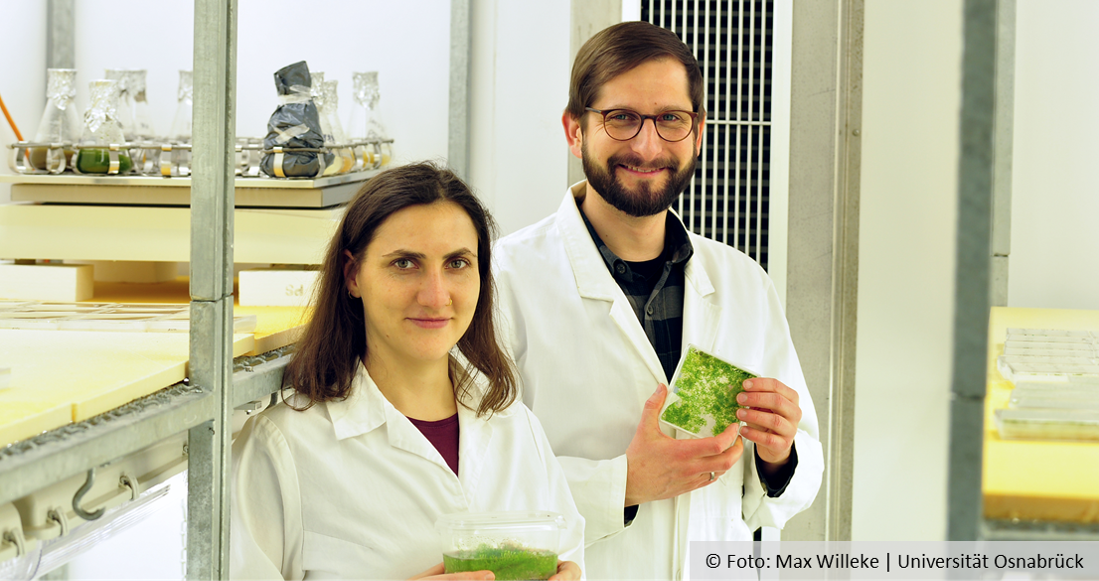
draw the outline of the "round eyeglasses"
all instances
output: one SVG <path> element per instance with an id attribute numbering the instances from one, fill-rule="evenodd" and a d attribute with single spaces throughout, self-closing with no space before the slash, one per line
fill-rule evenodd
<path id="1" fill-rule="evenodd" d="M 585 110 L 602 115 L 605 130 L 611 138 L 620 141 L 629 141 L 638 135 L 646 119 L 652 119 L 657 133 L 660 138 L 669 142 L 678 142 L 684 140 L 693 130 L 698 113 L 684 110 L 671 110 L 662 112 L 655 115 L 643 115 L 633 110 L 625 109 L 598 110 L 587 106 Z"/>

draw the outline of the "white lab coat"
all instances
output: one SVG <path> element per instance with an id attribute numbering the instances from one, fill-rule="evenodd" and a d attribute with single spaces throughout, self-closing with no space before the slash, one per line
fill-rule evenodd
<path id="1" fill-rule="evenodd" d="M 231 549 L 231 578 L 301 579 L 314 578 L 405 579 L 442 561 L 441 542 L 433 526 L 437 518 L 445 513 L 514 510 L 554 511 L 563 515 L 568 525 L 557 548 L 560 558 L 583 564 L 583 523 L 569 492 L 567 482 L 537 419 L 519 402 L 485 420 L 459 404 L 459 472 L 456 476 L 430 441 L 383 396 L 361 363 L 349 397 L 343 401 L 328 401 L 300 413 L 281 403 L 249 420 L 233 447 Z"/>
<path id="2" fill-rule="evenodd" d="M 803 415 L 795 441 L 798 463 L 791 482 L 780 498 L 769 498 L 755 471 L 753 445 L 747 440 L 742 460 L 715 483 L 681 497 L 643 504 L 631 526 L 624 528 L 623 513 L 627 467 L 625 452 L 634 434 L 644 405 L 659 384 L 669 381 L 624 293 L 610 274 L 584 224 L 573 197 L 584 196 L 584 181 L 569 189 L 556 214 L 500 240 L 493 252 L 501 313 L 501 336 L 521 370 L 524 403 L 543 421 L 552 446 L 566 472 L 575 500 L 586 520 L 588 579 L 683 579 L 689 540 L 752 540 L 752 531 L 763 525 L 782 528 L 787 519 L 811 505 L 820 486 L 823 464 L 817 418 L 773 284 L 759 265 L 734 248 L 691 234 L 694 253 L 685 270 L 683 345 L 692 344 L 723 359 L 780 380 L 798 392 Z"/>

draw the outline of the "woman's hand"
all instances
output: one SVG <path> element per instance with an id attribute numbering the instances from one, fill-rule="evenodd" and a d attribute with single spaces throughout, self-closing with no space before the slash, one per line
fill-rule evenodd
<path id="1" fill-rule="evenodd" d="M 495 576 L 493 572 L 487 570 L 481 571 L 457 573 L 446 574 L 444 564 L 441 562 L 435 566 L 430 568 L 411 578 L 411 580 L 437 581 L 478 580 L 494 580 Z M 579 569 L 577 568 L 576 577 L 551 577 L 551 579 L 579 579 Z M 558 574 L 561 575 L 561 566 L 559 563 Z"/>
<path id="2" fill-rule="evenodd" d="M 445 574 L 444 564 L 439 564 L 411 578 L 413 580 L 433 581 L 458 580 L 494 580 L 496 576 L 490 571 L 483 571 Z M 578 581 L 581 576 L 581 570 L 575 562 L 567 561 L 559 561 L 556 574 L 550 577 L 549 581 Z"/>
<path id="3" fill-rule="evenodd" d="M 579 567 L 575 562 L 567 561 L 559 561 L 557 569 L 557 573 L 549 578 L 550 581 L 578 581 L 581 576 L 581 571 Z"/>

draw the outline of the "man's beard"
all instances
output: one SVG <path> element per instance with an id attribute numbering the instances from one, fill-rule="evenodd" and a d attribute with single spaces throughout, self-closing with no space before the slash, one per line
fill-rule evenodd
<path id="1" fill-rule="evenodd" d="M 605 166 L 599 166 L 588 153 L 586 141 L 582 147 L 582 160 L 583 168 L 589 184 L 607 203 L 630 216 L 639 217 L 651 216 L 667 210 L 687 186 L 694 173 L 697 159 L 692 156 L 688 165 L 679 171 L 674 171 L 679 166 L 673 158 L 666 158 L 644 163 L 638 156 L 630 154 L 611 156 Z M 619 164 L 644 169 L 669 168 L 673 171 L 662 188 L 654 192 L 649 183 L 642 181 L 633 192 L 627 189 L 618 178 L 615 169 Z"/>

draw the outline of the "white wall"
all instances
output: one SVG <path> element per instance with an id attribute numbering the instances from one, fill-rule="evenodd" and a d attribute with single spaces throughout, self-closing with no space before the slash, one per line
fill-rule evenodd
<path id="1" fill-rule="evenodd" d="M 1099 70 L 1095 63 L 1099 51 L 1099 38 L 1094 34 L 1099 25 L 1099 4 L 1091 0 L 1062 0 L 1052 5 L 1040 0 L 1017 0 L 1014 142 L 1011 242 L 1008 306 L 1099 310 L 1099 174 L 1094 170 L 1099 161 Z"/>
<path id="2" fill-rule="evenodd" d="M 491 208 L 504 235 L 534 222 L 556 210 L 567 186 L 567 147 L 560 119 L 568 100 L 570 1 L 566 0 L 538 2 L 516 2 L 509 0 L 472 0 L 472 87 L 470 183 Z"/>
<path id="3" fill-rule="evenodd" d="M 854 540 L 941 540 L 945 538 L 947 449 L 957 186 L 958 130 L 962 44 L 962 0 L 895 2 L 891 0 L 867 0 L 865 5 L 864 70 L 855 427 L 852 533 Z"/>
<path id="4" fill-rule="evenodd" d="M 45 2 L 10 2 L 3 7 L 6 25 L 4 34 L 0 34 L 0 54 L 6 55 L 0 77 L 0 95 L 12 116 L 24 139 L 32 140 L 45 105 L 47 12 Z M 11 152 L 6 146 L 17 140 L 6 120 L 0 116 L 0 153 L 3 157 L 0 167 L 0 173 L 14 173 L 7 167 Z M 10 184 L 0 183 L 0 204 L 10 201 Z"/>

